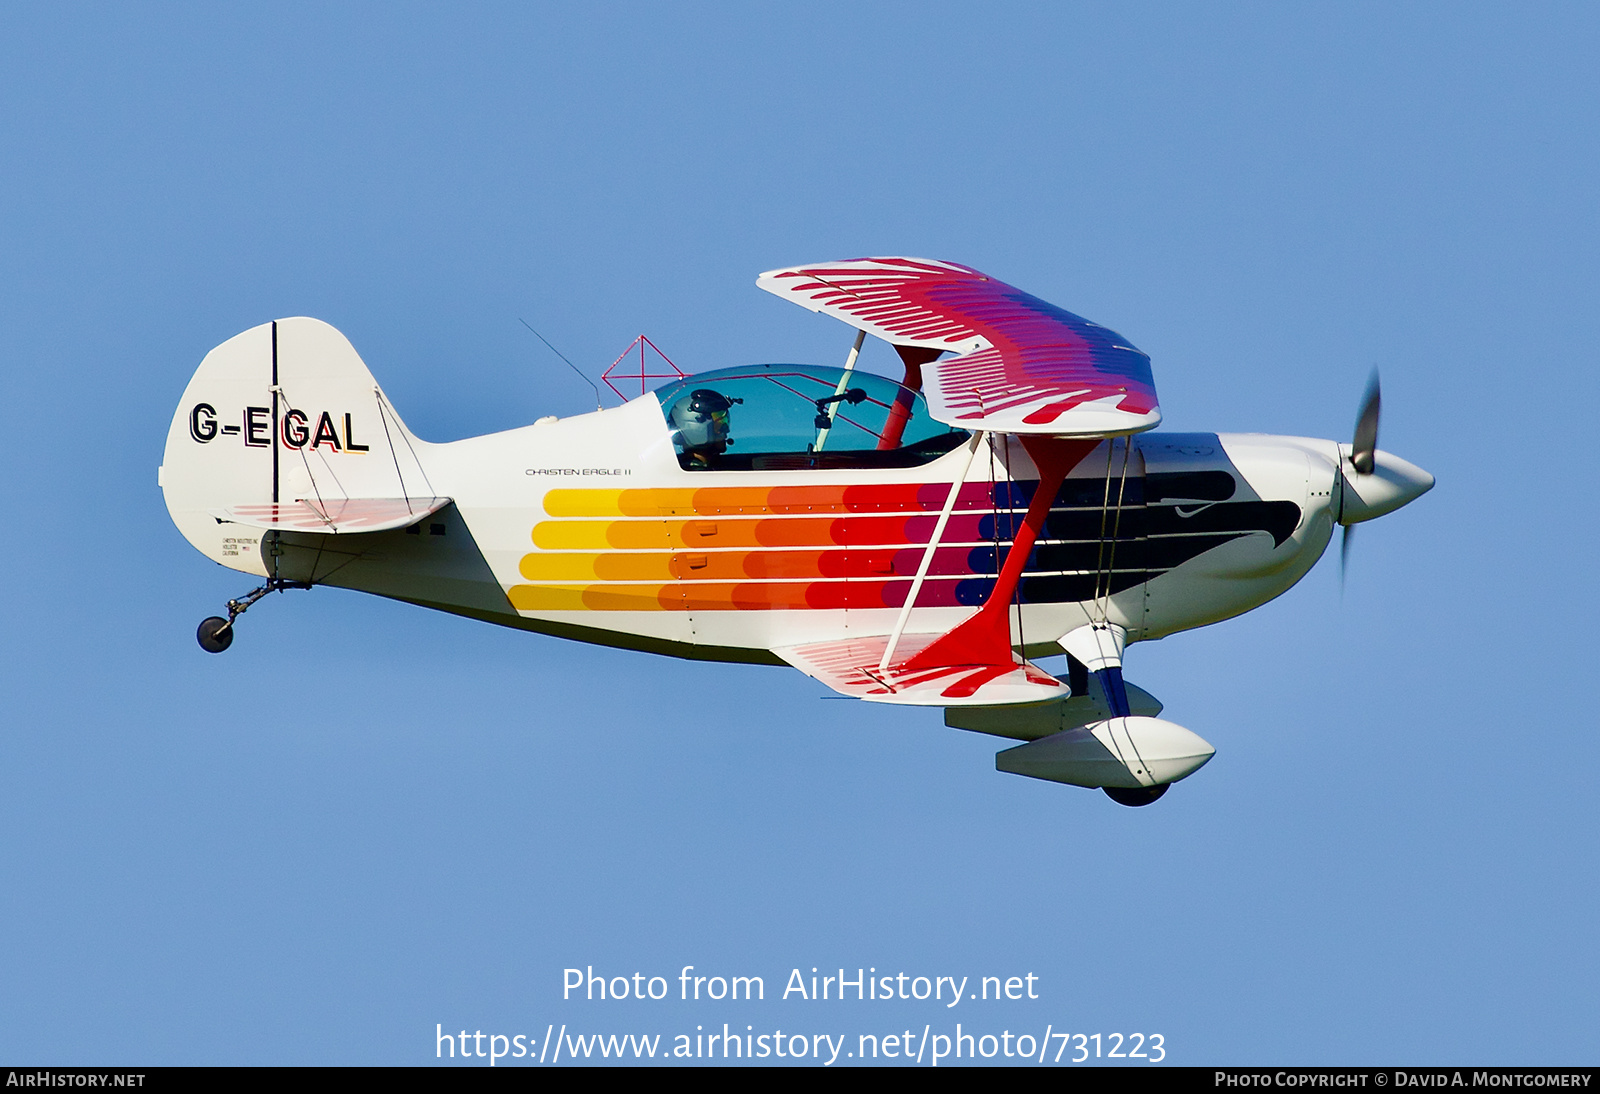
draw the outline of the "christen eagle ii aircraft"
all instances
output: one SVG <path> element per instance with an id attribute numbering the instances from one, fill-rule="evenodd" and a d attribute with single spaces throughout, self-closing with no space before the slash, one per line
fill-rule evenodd
<path id="1" fill-rule="evenodd" d="M 408 430 L 348 341 L 328 324 L 300 317 L 246 330 L 205 356 L 171 423 L 160 479 L 173 521 L 194 546 L 216 562 L 266 580 L 198 629 L 205 650 L 226 650 L 240 613 L 270 591 L 326 585 L 356 589 L 525 630 L 688 658 L 791 665 L 840 693 L 873 702 L 944 707 L 946 724 L 1026 742 L 997 754 L 999 770 L 1091 788 L 1131 806 L 1150 802 L 1213 756 L 1207 741 L 1158 715 L 1162 704 L 1121 676 L 1125 647 L 1241 614 L 1288 590 L 1321 556 L 1337 523 L 1349 527 L 1404 506 L 1434 485 L 1430 474 L 1376 448 L 1378 397 L 1371 389 L 1352 443 L 1264 435 L 1147 433 L 1161 421 L 1148 357 L 1116 333 L 959 264 L 908 258 L 873 258 L 777 270 L 759 276 L 759 287 L 859 330 L 844 368 L 770 363 L 693 375 L 607 410 L 445 444 L 424 443 Z M 892 343 L 905 367 L 901 383 L 854 368 L 867 333 Z M 1065 682 L 1026 660 L 1066 651 Z"/>

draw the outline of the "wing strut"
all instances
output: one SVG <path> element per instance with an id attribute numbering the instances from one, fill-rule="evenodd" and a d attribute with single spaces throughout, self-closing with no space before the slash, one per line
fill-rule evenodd
<path id="1" fill-rule="evenodd" d="M 1066 475 L 1101 442 L 1097 439 L 1076 440 L 1051 437 L 1024 437 L 1023 442 L 1038 469 L 1040 481 L 991 593 L 977 613 L 944 635 L 903 634 L 930 565 L 984 432 L 974 435 L 965 462 L 948 495 L 892 634 L 776 648 L 773 653 L 839 693 L 872 701 L 910 705 L 979 706 L 1039 703 L 1071 694 L 1059 681 L 1018 657 L 1011 648 L 1010 607 L 1020 576 Z M 896 665 L 895 656 L 899 648 L 909 648 L 909 655 Z"/>
<path id="2" fill-rule="evenodd" d="M 826 411 L 821 411 L 819 406 L 819 419 L 825 413 L 827 424 L 819 427 L 812 451 L 821 452 L 831 430 L 833 421 L 838 411 L 838 398 L 845 394 L 857 362 L 865 337 L 865 331 L 859 331 L 848 355 L 843 373 L 833 394 L 836 399 L 828 404 Z"/>
<path id="3" fill-rule="evenodd" d="M 887 672 L 948 521 L 952 513 L 961 487 L 965 482 L 976 452 L 983 442 L 986 433 L 976 430 L 968 444 L 967 457 L 951 485 L 945 502 L 919 564 L 918 570 L 894 628 L 889 637 L 878 670 L 879 674 Z"/>
<path id="4" fill-rule="evenodd" d="M 911 417 L 916 395 L 923 387 L 922 366 L 937 359 L 944 351 L 915 346 L 895 345 L 895 349 L 904 363 L 904 377 L 901 390 L 890 408 L 886 422 L 877 447 L 879 451 L 896 449 L 901 446 L 904 430 Z"/>
<path id="5" fill-rule="evenodd" d="M 1023 435 L 1019 438 L 1038 468 L 1040 478 L 1021 527 L 1016 533 L 992 591 L 978 612 L 897 667 L 899 671 L 959 664 L 1008 664 L 1012 658 L 1009 611 L 1020 576 L 1066 475 L 1102 442 L 1098 438 L 1081 440 L 1035 435 Z"/>

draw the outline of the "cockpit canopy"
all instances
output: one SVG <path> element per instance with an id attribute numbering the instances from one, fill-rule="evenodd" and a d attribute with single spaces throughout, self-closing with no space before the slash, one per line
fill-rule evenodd
<path id="1" fill-rule="evenodd" d="M 970 434 L 930 418 L 923 396 L 885 377 L 861 371 L 811 365 L 763 364 L 697 374 L 655 391 L 678 451 L 679 463 L 687 470 L 766 470 L 867 467 L 908 467 L 926 463 L 961 444 Z"/>

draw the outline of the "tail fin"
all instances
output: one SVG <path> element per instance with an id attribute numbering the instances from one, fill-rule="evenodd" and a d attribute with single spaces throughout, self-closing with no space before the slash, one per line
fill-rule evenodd
<path id="1" fill-rule="evenodd" d="M 288 318 L 256 327 L 230 339 L 207 354 L 187 387 L 169 430 L 160 480 L 172 520 L 195 547 L 223 565 L 265 577 L 264 529 L 279 527 L 301 531 L 371 531 L 408 524 L 443 505 L 424 471 L 424 445 L 408 431 L 347 339 L 332 326 L 311 318 Z"/>

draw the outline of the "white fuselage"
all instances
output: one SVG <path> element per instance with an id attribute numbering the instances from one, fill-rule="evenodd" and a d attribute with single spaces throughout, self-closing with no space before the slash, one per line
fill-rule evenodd
<path id="1" fill-rule="evenodd" d="M 281 533 L 281 556 L 270 557 L 271 534 L 206 520 L 178 520 L 195 545 L 224 565 L 264 576 L 275 560 L 277 576 L 369 591 L 506 625 L 691 657 L 768 662 L 773 647 L 891 631 L 950 484 L 966 459 L 960 448 L 915 467 L 772 470 L 684 470 L 657 400 L 647 396 L 612 409 L 446 444 L 416 444 L 432 490 L 455 504 L 417 528 L 361 535 L 324 536 Z M 1041 649 L 1097 614 L 1128 629 L 1129 641 L 1148 640 L 1241 614 L 1284 592 L 1312 567 L 1329 542 L 1340 496 L 1339 446 L 1330 441 L 1248 434 L 1155 434 L 1103 443 L 1074 468 L 1027 567 L 1013 621 L 1014 644 Z M 959 506 L 941 539 L 911 617 L 912 632 L 941 633 L 964 619 L 982 599 L 1025 503 L 1009 485 L 1038 477 L 1021 445 L 998 438 L 971 462 Z"/>

